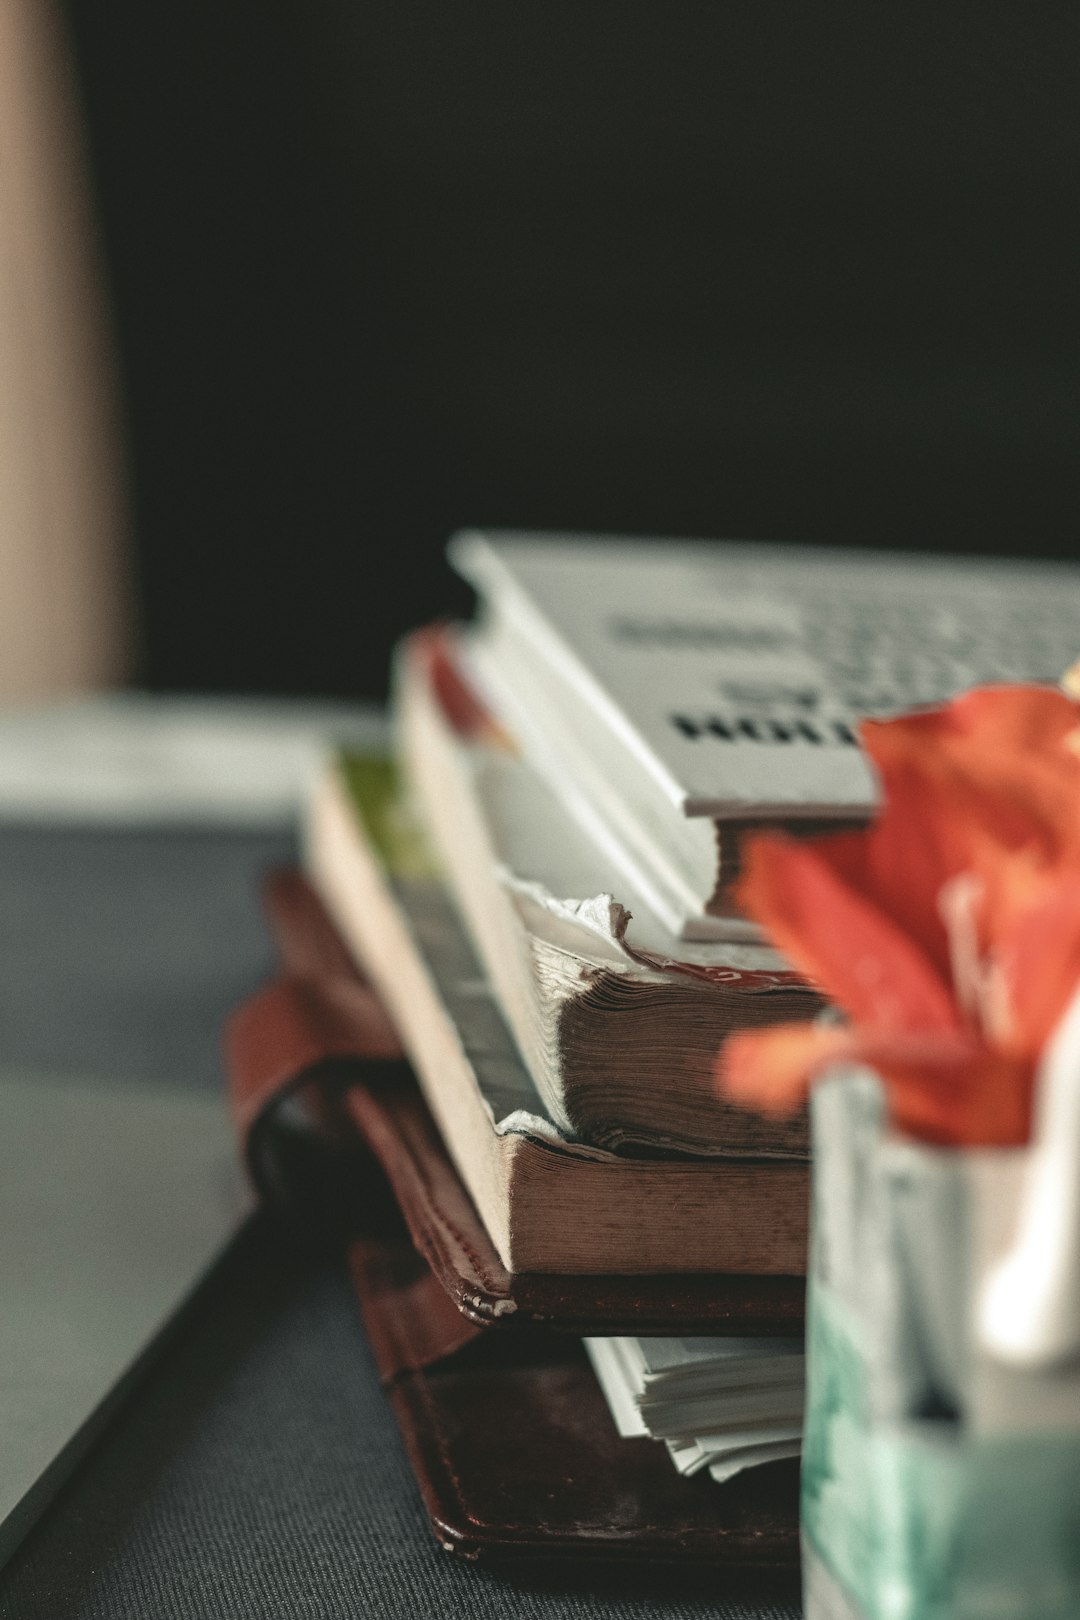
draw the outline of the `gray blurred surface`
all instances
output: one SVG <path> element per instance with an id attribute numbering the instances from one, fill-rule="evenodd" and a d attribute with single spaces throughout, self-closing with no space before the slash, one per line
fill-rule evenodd
<path id="1" fill-rule="evenodd" d="M 535 1620 L 711 1616 L 786 1620 L 799 1612 L 788 1593 L 734 1590 L 721 1578 L 494 1575 L 461 1566 L 436 1548 L 368 1356 L 349 1283 L 339 1261 L 296 1256 L 258 1223 L 205 1289 L 175 1337 L 0 1577 L 1 1620 L 341 1620 L 362 1616 L 520 1616 Z M 293 852 L 285 833 L 2 829 L 0 833 L 0 1064 L 167 1080 L 184 1089 L 219 1085 L 218 1030 L 228 1007 L 271 969 L 255 897 L 259 872 Z"/>
<path id="2" fill-rule="evenodd" d="M 256 896 L 259 871 L 291 854 L 294 842 L 287 834 L 226 832 L 201 827 L 184 830 L 37 829 L 2 826 L 0 834 L 0 1064 L 174 1082 L 185 1086 L 220 1087 L 219 1034 L 226 1012 L 243 993 L 271 971 L 272 956 L 261 925 Z"/>
<path id="3" fill-rule="evenodd" d="M 82 1455 L 150 1349 L 235 1237 L 251 1204 L 238 1171 L 228 1114 L 221 1096 L 164 1084 L 0 1070 L 0 1511 L 0 1561 L 10 1554 Z"/>

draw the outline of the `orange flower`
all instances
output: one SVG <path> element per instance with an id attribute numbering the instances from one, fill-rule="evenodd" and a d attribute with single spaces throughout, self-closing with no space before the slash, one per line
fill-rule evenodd
<path id="1" fill-rule="evenodd" d="M 1029 685 L 978 689 L 939 709 L 862 725 L 862 740 L 882 779 L 884 808 L 867 830 L 803 842 L 768 834 L 748 841 L 739 900 L 783 952 L 848 1014 L 849 1027 L 798 1025 L 737 1035 L 727 1042 L 718 1067 L 728 1096 L 767 1111 L 788 1112 L 801 1102 L 812 1079 L 831 1063 L 847 1059 L 872 1065 L 884 1078 L 892 1122 L 915 1137 L 950 1145 L 1004 1145 L 1024 1142 L 1029 1135 L 1032 1091 L 1039 1054 L 1080 979 L 1080 707 L 1061 691 Z"/>

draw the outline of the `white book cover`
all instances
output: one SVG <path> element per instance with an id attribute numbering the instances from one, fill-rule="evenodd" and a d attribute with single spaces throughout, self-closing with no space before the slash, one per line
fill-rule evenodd
<path id="1" fill-rule="evenodd" d="M 677 814 L 722 820 L 846 816 L 872 808 L 876 785 L 854 734 L 858 719 L 937 701 L 978 682 L 1057 679 L 1080 653 L 1080 568 L 1061 564 L 1008 562 L 727 542 L 641 541 L 467 532 L 451 542 L 451 560 L 479 591 L 488 614 L 511 632 L 522 660 L 534 660 L 544 690 L 563 693 L 560 723 L 573 728 L 580 742 L 607 751 L 617 742 L 628 776 L 636 771 Z"/>

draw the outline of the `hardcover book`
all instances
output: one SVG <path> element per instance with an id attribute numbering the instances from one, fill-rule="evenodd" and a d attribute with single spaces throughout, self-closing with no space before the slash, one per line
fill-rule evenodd
<path id="1" fill-rule="evenodd" d="M 812 1016 L 819 998 L 776 952 L 756 944 L 683 943 L 666 927 L 508 736 L 480 711 L 454 671 L 458 640 L 448 631 L 410 637 L 398 659 L 395 699 L 396 733 L 405 779 L 524 1061 L 551 1117 L 572 1136 L 615 1150 L 680 1151 L 725 1158 L 806 1159 L 805 1118 L 775 1123 L 720 1100 L 715 1077 L 716 1053 L 733 1030 Z"/>
<path id="2" fill-rule="evenodd" d="M 451 542 L 450 558 L 481 595 L 480 627 L 469 653 L 475 678 L 511 719 L 530 755 L 577 815 L 583 815 L 672 929 L 688 938 L 752 937 L 754 930 L 736 916 L 732 898 L 740 834 L 778 822 L 805 834 L 867 818 L 876 803 L 875 779 L 857 744 L 857 720 L 943 699 L 980 681 L 1055 680 L 1075 657 L 1080 571 L 1071 566 L 721 542 L 637 541 L 467 532 Z"/>

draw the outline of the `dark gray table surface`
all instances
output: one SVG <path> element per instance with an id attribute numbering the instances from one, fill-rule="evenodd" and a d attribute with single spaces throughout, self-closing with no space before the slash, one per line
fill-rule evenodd
<path id="1" fill-rule="evenodd" d="M 290 1252 L 257 1221 L 211 1280 L 108 1430 L 0 1577 L 0 1620 L 352 1620 L 356 1617 L 522 1616 L 532 1620 L 713 1616 L 742 1620 L 790 1620 L 800 1612 L 790 1587 L 736 1589 L 721 1577 L 494 1574 L 461 1566 L 435 1546 L 370 1361 L 343 1265 Z M 137 831 L 0 828 L 0 1064 L 161 1079 L 183 1086 L 220 1086 L 219 1030 L 226 1011 L 272 967 L 255 900 L 259 871 L 292 853 L 288 836 L 207 829 Z"/>

